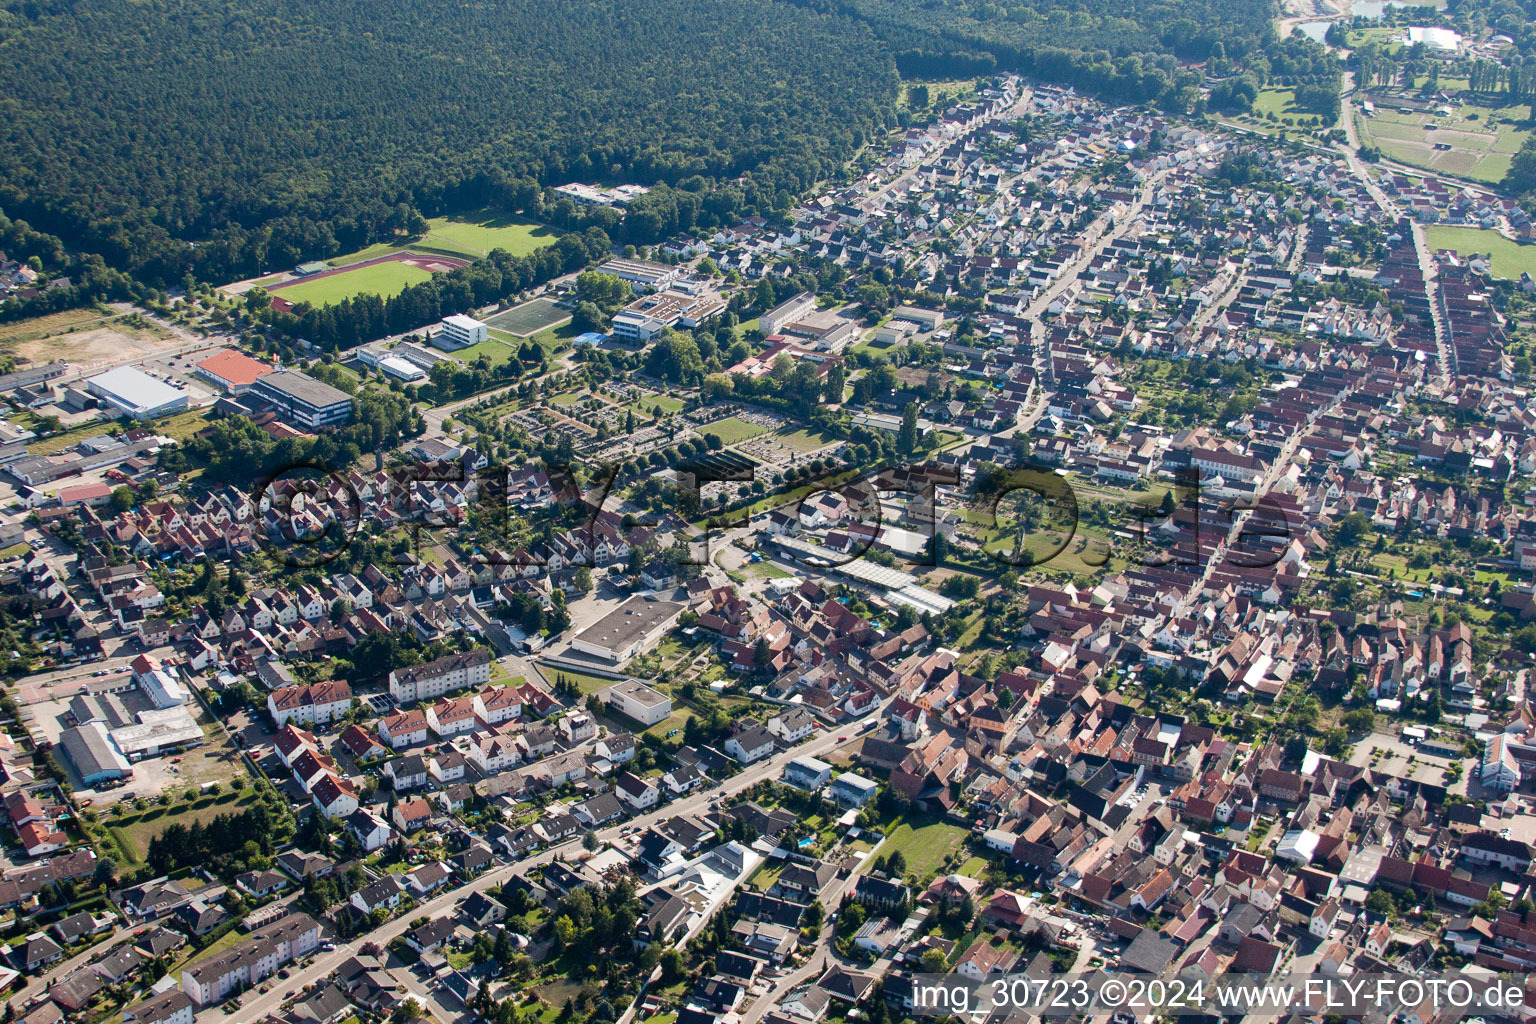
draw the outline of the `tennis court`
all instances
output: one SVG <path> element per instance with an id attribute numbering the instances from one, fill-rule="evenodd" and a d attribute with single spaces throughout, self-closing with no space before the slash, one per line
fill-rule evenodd
<path id="1" fill-rule="evenodd" d="M 550 300 L 541 298 L 533 300 L 493 316 L 486 321 L 488 326 L 521 337 L 527 337 L 568 319 L 571 314 Z"/>

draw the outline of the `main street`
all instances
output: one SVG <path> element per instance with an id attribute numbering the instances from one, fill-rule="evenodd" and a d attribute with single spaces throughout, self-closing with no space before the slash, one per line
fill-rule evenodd
<path id="1" fill-rule="evenodd" d="M 510 864 L 498 867 L 459 887 L 449 890 L 350 942 L 337 944 L 334 950 L 320 953 L 301 966 L 292 969 L 281 990 L 247 993 L 236 1022 L 259 1021 L 279 1010 L 287 992 L 317 983 L 335 971 L 365 943 L 376 943 L 382 948 L 410 929 L 410 921 L 425 916 L 434 918 L 451 912 L 460 901 L 473 893 L 497 889 L 515 874 L 524 874 L 581 849 L 573 840 Z M 729 798 L 750 788 L 761 781 L 779 778 L 788 762 L 798 756 L 824 757 L 856 741 L 857 737 L 852 733 L 826 733 L 749 767 L 716 788 L 699 791 L 607 828 L 592 830 L 601 842 L 611 842 L 619 838 L 621 831 L 653 826 L 676 816 L 704 813 L 717 798 Z M 227 1021 L 218 1005 L 201 1008 L 198 1016 L 205 1021 Z M 870 712 L 877 719 L 884 715 L 888 700 Z"/>

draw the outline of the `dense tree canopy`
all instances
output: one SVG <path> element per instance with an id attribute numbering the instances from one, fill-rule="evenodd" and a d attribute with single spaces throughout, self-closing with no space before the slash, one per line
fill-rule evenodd
<path id="1" fill-rule="evenodd" d="M 803 189 L 852 153 L 889 111 L 897 83 L 891 59 L 861 24 L 779 3 L 737 3 L 730 0 L 571 0 L 556 4 L 511 0 L 490 4 L 323 0 L 297 5 L 258 0 L 235 6 L 203 0 L 104 0 L 86 6 L 51 0 L 0 0 L 0 45 L 7 57 L 7 101 L 0 110 L 0 207 L 152 283 L 177 283 L 188 270 L 207 280 L 246 275 L 348 250 L 410 227 L 421 212 L 528 204 L 530 182 L 736 180 L 737 200 L 769 205 L 780 191 Z"/>

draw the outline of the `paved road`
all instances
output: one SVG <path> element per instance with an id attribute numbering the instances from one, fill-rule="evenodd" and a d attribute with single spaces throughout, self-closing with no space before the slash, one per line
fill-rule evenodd
<path id="1" fill-rule="evenodd" d="M 115 926 L 88 949 L 55 965 L 52 969 L 42 975 L 23 978 L 25 983 L 16 989 L 7 1001 L 18 1008 L 25 1007 L 34 1001 L 41 1003 L 47 998 L 49 990 L 55 983 L 64 981 L 94 959 L 109 952 L 115 939 L 125 934 Z"/>
<path id="2" fill-rule="evenodd" d="M 578 850 L 580 845 L 573 841 L 494 870 L 419 905 L 407 915 L 391 921 L 328 952 L 319 953 L 302 966 L 293 967 L 283 989 L 264 993 L 248 993 L 235 1021 L 230 1021 L 217 1005 L 203 1008 L 198 1015 L 202 1021 L 237 1022 L 258 1021 L 278 1011 L 284 999 L 284 992 L 318 982 L 335 971 L 365 943 L 374 942 L 382 947 L 408 930 L 410 921 L 423 916 L 437 917 L 451 912 L 460 900 L 475 892 L 485 892 L 500 886 L 515 874 L 524 873 Z M 704 812 L 717 797 L 735 795 L 766 779 L 778 778 L 790 760 L 798 756 L 823 757 L 859 738 L 851 731 L 819 735 L 802 744 L 752 766 L 713 789 L 696 792 L 646 814 L 595 831 L 600 840 L 607 842 L 617 839 L 621 829 L 650 826 L 677 815 Z M 889 700 L 871 712 L 877 716 L 882 715 Z"/>
<path id="3" fill-rule="evenodd" d="M 782 996 L 800 985 L 821 975 L 834 961 L 843 962 L 852 968 L 865 970 L 842 960 L 833 947 L 836 930 L 829 918 L 831 914 L 841 903 L 845 894 L 851 891 L 857 879 L 873 862 L 876 854 L 883 842 L 883 837 L 859 865 L 845 879 L 835 879 L 821 898 L 822 906 L 827 909 L 818 936 L 806 963 L 799 968 L 777 979 L 767 992 L 758 998 L 742 1019 L 742 1024 L 756 1024 L 764 1015 L 775 1007 Z"/>

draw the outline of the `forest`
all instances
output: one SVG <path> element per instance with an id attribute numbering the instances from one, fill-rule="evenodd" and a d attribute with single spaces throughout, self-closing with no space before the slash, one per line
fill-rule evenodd
<path id="1" fill-rule="evenodd" d="M 1273 41 L 1274 0 L 1005 0 L 789 0 L 805 8 L 853 13 L 890 47 L 902 75 L 925 77 L 964 77 L 991 70 L 1008 70 L 1062 82 L 1118 102 L 1161 102 L 1170 106 L 1187 105 L 1192 86 L 1174 60 L 1204 60 L 1218 42 L 1230 58 L 1241 59 Z"/>
<path id="2" fill-rule="evenodd" d="M 616 243 L 652 244 L 672 234 L 785 213 L 799 195 L 832 175 L 868 140 L 897 123 L 898 77 L 955 77 L 1009 70 L 1070 84 L 1117 102 L 1155 102 L 1176 111 L 1196 104 L 1200 75 L 1177 62 L 1215 58 L 1280 76 L 1300 57 L 1273 37 L 1274 0 L 760 0 L 572 0 L 557 4 L 510 0 L 492 5 L 318 0 L 300 6 L 257 0 L 234 6 L 203 0 L 103 0 L 86 6 L 58 0 L 0 0 L 0 45 L 12 70 L 0 109 L 0 208 L 40 239 L 59 238 L 77 262 L 79 293 L 53 296 L 53 303 L 125 293 L 127 281 L 158 288 L 249 277 L 391 240 L 426 217 L 488 207 L 517 212 Z M 555 267 L 533 261 L 414 290 L 388 303 L 279 326 L 343 349 L 382 326 L 425 322 L 467 285 L 498 298 Z M 622 217 L 612 209 L 578 210 L 563 198 L 545 205 L 546 187 L 572 180 L 657 185 Z M 1288 69 L 1295 79 L 1328 81 L 1302 66 Z"/>
<path id="3" fill-rule="evenodd" d="M 201 0 L 103 0 L 86 6 L 57 0 L 0 0 L 0 48 L 10 69 L 0 113 L 0 209 L 150 285 L 177 285 L 187 273 L 218 282 L 356 249 L 401 230 L 414 216 L 512 204 L 534 183 L 592 180 L 690 183 L 695 192 L 729 179 L 733 189 L 727 208 L 709 207 L 706 217 L 736 216 L 801 191 L 840 166 L 874 130 L 892 120 L 897 73 L 870 30 L 852 20 L 775 2 L 745 4 L 724 0 L 567 0 L 458 4 L 316 0 L 300 6 L 260 0 L 234 5 Z"/>

